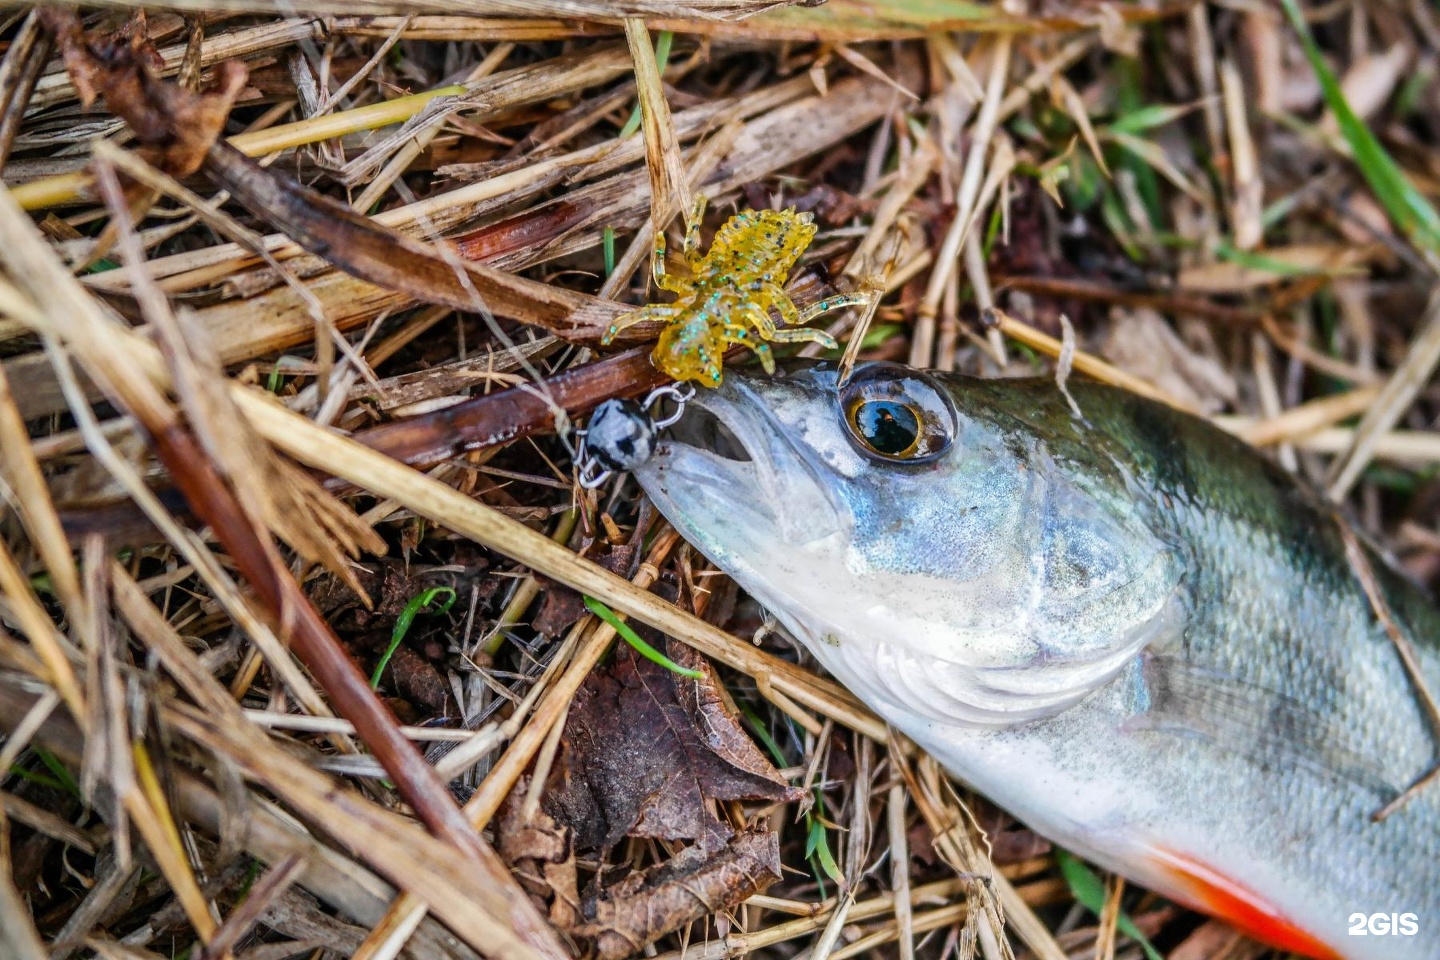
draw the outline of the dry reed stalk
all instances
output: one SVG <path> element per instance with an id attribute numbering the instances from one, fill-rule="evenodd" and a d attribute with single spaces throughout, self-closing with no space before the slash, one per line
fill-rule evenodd
<path id="1" fill-rule="evenodd" d="M 80 614 L 82 603 L 79 581 L 71 554 L 38 462 L 35 457 L 25 425 L 18 411 L 9 380 L 0 368 L 0 476 L 7 483 L 22 522 L 30 536 L 33 545 L 46 567 L 58 597 L 72 619 Z"/>
<path id="2" fill-rule="evenodd" d="M 410 14 L 405 17 L 381 16 L 340 16 L 327 19 L 326 28 L 334 35 L 360 37 L 385 37 L 403 26 L 401 34 L 405 39 L 422 41 L 483 42 L 515 43 L 573 39 L 615 35 L 623 30 L 618 25 L 600 22 L 535 18 L 490 18 L 482 16 L 449 16 L 441 14 Z"/>
<path id="3" fill-rule="evenodd" d="M 650 222 L 656 230 L 663 231 L 676 211 L 684 211 L 688 219 L 692 206 L 690 183 L 686 174 L 654 50 L 643 19 L 627 18 L 624 22 L 627 43 L 634 66 L 644 137 L 646 161 L 650 184 Z"/>
<path id="4" fill-rule="evenodd" d="M 48 960 L 49 954 L 36 929 L 29 909 L 20 890 L 15 886 L 11 866 L 12 862 L 9 826 L 4 808 L 0 805 L 0 943 L 6 955 L 14 960 Z"/>
<path id="5" fill-rule="evenodd" d="M 1180 399 L 1173 397 L 1151 384 L 1125 372 L 1083 350 L 1074 353 L 1074 369 L 1091 377 L 1186 412 L 1200 415 L 1198 411 Z M 1010 316 L 996 307 L 986 312 L 984 319 L 987 325 L 1048 356 L 1059 358 L 1064 347 L 1060 341 Z"/>
<path id="6" fill-rule="evenodd" d="M 1318 399 L 1232 430 L 1248 442 L 1257 446 L 1300 441 L 1333 424 L 1361 413 L 1368 409 L 1380 393 L 1380 387 L 1367 387 Z"/>
<path id="7" fill-rule="evenodd" d="M 0 67 L 0 169 L 4 168 L 22 126 L 26 107 L 33 99 L 36 84 L 51 52 L 50 40 L 41 25 L 38 11 L 31 11 L 11 40 Z"/>
<path id="8" fill-rule="evenodd" d="M 350 133 L 381 127 L 408 119 L 437 97 L 458 95 L 466 91 L 462 86 L 450 86 L 326 116 L 314 121 L 308 120 L 230 138 L 231 144 L 248 155 L 257 156 L 331 139 Z M 87 172 L 61 175 L 13 187 L 10 192 L 25 210 L 38 210 L 87 200 L 93 178 Z"/>
<path id="9" fill-rule="evenodd" d="M 991 53 L 990 71 L 983 100 L 971 134 L 961 181 L 956 194 L 956 215 L 936 255 L 937 269 L 932 270 L 917 317 L 910 358 L 913 365 L 925 367 L 932 363 L 934 355 L 935 322 L 946 283 L 960 256 L 975 220 L 980 213 L 979 200 L 992 138 L 996 130 L 1010 66 L 1012 39 L 1005 34 L 995 40 Z"/>
<path id="10" fill-rule="evenodd" d="M 1404 359 L 1388 380 L 1356 429 L 1351 445 L 1332 463 L 1327 479 L 1327 492 L 1332 500 L 1341 501 L 1357 482 L 1384 435 L 1388 433 L 1411 406 L 1420 390 L 1429 382 L 1440 359 L 1440 287 L 1432 293 Z"/>

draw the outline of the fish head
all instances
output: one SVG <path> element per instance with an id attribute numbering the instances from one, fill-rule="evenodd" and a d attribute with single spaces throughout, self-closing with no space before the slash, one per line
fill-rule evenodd
<path id="1" fill-rule="evenodd" d="M 1056 714 L 1115 677 L 1149 642 L 1175 633 L 1180 566 L 1174 553 L 1149 527 L 1115 476 L 1092 478 L 1068 468 L 1040 434 L 991 404 L 980 382 L 879 362 L 859 367 L 842 387 L 834 370 L 821 364 L 764 380 L 735 373 L 718 390 L 702 391 L 634 474 L 657 506 L 682 534 L 777 616 L 843 682 L 864 698 L 939 722 L 1001 727 Z"/>

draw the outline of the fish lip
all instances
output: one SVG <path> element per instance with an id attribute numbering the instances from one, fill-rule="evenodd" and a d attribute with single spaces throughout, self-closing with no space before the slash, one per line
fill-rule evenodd
<path id="1" fill-rule="evenodd" d="M 660 468 L 681 466 L 685 480 L 716 490 L 720 481 L 752 482 L 752 496 L 733 498 L 735 514 L 748 514 L 781 530 L 787 542 L 802 544 L 851 530 L 850 515 L 839 489 L 841 480 L 808 445 L 794 438 L 791 430 L 745 377 L 733 376 L 717 389 L 700 391 L 689 405 L 716 419 L 750 459 L 742 462 L 685 439 L 686 416 L 665 432 L 652 460 L 641 468 L 642 473 Z M 813 506 L 816 492 L 825 509 L 816 523 L 816 510 L 782 509 L 802 496 Z M 809 527 L 800 526 L 802 516 L 813 522 Z"/>

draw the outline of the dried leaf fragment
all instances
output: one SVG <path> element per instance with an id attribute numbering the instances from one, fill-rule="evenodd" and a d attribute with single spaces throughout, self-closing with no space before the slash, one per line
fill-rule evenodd
<path id="1" fill-rule="evenodd" d="M 802 792 L 789 786 L 754 744 L 722 702 L 712 668 L 690 647 L 670 640 L 666 654 L 682 666 L 705 671 L 705 680 L 689 680 L 635 654 L 627 645 L 618 647 L 612 664 L 589 677 L 570 710 L 563 741 L 565 760 L 558 789 L 548 791 L 544 803 L 549 814 L 573 829 L 578 848 L 610 849 L 627 835 L 672 840 L 696 840 L 713 850 L 732 834 L 711 809 L 715 800 L 797 801 Z M 657 635 L 645 638 L 657 644 Z"/>
<path id="2" fill-rule="evenodd" d="M 777 835 L 771 832 L 745 831 L 736 835 L 718 853 L 707 853 L 695 844 L 662 864 L 630 875 L 620 884 L 583 905 L 587 920 L 566 932 L 593 940 L 596 960 L 618 960 L 638 952 L 663 935 L 697 919 L 732 908 L 782 878 Z"/>
<path id="3" fill-rule="evenodd" d="M 246 85 L 249 69 L 237 59 L 216 65 L 216 87 L 202 94 L 162 80 L 163 59 L 150 41 L 144 11 L 139 11 L 116 32 L 86 35 L 74 10 L 46 7 L 39 14 L 54 37 L 68 71 L 86 108 L 101 94 L 109 111 L 124 119 L 146 150 L 148 161 L 173 177 L 185 177 L 199 169 L 209 148 L 219 136 L 233 104 Z"/>
<path id="4" fill-rule="evenodd" d="M 741 831 L 718 850 L 707 850 L 700 844 L 691 845 L 662 863 L 632 872 L 618 883 L 604 887 L 592 886 L 581 896 L 571 831 L 539 809 L 527 820 L 523 811 L 527 784 L 522 780 L 506 803 L 499 835 L 501 853 L 533 895 L 550 900 L 549 919 L 568 935 L 591 942 L 587 955 L 602 960 L 615 960 L 635 954 L 664 935 L 709 915 L 728 911 L 782 878 L 777 833 L 752 830 Z"/>

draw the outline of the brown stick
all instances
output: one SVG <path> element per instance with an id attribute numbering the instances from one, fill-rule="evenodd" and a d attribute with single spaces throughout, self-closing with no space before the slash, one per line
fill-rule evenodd
<path id="1" fill-rule="evenodd" d="M 352 275 L 419 300 L 467 311 L 489 311 L 542 327 L 568 339 L 598 340 L 613 320 L 628 309 L 624 305 L 524 278 L 463 258 L 458 252 L 426 243 L 382 225 L 272 169 L 266 169 L 224 141 L 215 142 L 203 163 L 207 175 L 249 210 L 306 249 Z"/>
<path id="2" fill-rule="evenodd" d="M 557 408 L 571 418 L 581 418 L 607 399 L 637 396 L 670 380 L 649 362 L 648 348 L 636 348 L 565 372 L 536 385 L 527 384 L 473 398 L 448 408 L 357 432 L 354 439 L 401 462 L 422 469 L 446 459 L 553 430 Z M 97 507 L 59 511 L 66 537 L 74 543 L 96 533 L 133 543 L 155 534 L 139 507 L 129 500 Z M 186 513 L 186 504 L 174 488 L 166 486 L 155 491 L 163 503 L 174 512 Z"/>
<path id="3" fill-rule="evenodd" d="M 1012 289 L 1045 296 L 1132 307 L 1149 307 L 1163 312 L 1189 314 L 1218 322 L 1240 326 L 1249 326 L 1259 322 L 1260 311 L 1223 305 L 1204 297 L 1164 291 L 1128 290 L 1114 285 L 1076 278 L 1062 278 L 1022 275 L 997 275 L 993 278 L 998 289 Z"/>
<path id="4" fill-rule="evenodd" d="M 556 410 L 581 417 L 609 398 L 636 396 L 670 380 L 650 363 L 648 348 L 638 348 L 568 371 L 536 385 L 527 384 L 475 398 L 429 414 L 376 426 L 355 434 L 358 441 L 397 460 L 420 467 L 465 453 L 498 445 L 554 429 Z"/>

